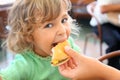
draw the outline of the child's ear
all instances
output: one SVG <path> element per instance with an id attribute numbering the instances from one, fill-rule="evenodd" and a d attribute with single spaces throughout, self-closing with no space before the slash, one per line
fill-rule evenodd
<path id="1" fill-rule="evenodd" d="M 28 36 L 27 38 L 26 36 L 26 41 L 30 43 L 34 41 L 33 40 L 32 36 Z"/>

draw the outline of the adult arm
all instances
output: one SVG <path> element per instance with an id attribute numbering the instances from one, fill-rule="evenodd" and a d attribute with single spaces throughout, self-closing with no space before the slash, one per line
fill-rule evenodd
<path id="1" fill-rule="evenodd" d="M 120 11 L 120 4 L 108 4 L 110 5 L 105 5 L 101 6 L 101 12 L 104 13 L 117 11 Z"/>
<path id="2" fill-rule="evenodd" d="M 64 64 L 60 65 L 59 68 L 60 73 L 64 76 L 72 79 L 79 80 L 97 80 L 95 79 L 100 80 L 98 79 L 103 80 L 120 80 L 120 71 L 116 69 L 106 65 L 98 61 L 97 59 L 89 57 L 82 55 L 79 54 L 70 48 L 69 47 L 65 47 L 65 52 L 72 58 L 69 61 Z M 111 74 L 112 72 L 112 76 Z"/>
<path id="3" fill-rule="evenodd" d="M 1 76 L 0 79 L 1 80 L 2 80 Z"/>

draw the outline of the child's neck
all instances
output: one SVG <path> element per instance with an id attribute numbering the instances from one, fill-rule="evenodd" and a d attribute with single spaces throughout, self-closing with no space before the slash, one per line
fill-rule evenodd
<path id="1" fill-rule="evenodd" d="M 44 52 L 39 52 L 41 51 L 34 50 L 35 54 L 36 54 L 42 57 L 46 57 L 50 56 L 50 55 Z"/>

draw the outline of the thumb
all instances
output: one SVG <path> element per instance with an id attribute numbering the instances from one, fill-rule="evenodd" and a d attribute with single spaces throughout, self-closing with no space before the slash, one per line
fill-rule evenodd
<path id="1" fill-rule="evenodd" d="M 76 59 L 80 58 L 80 54 L 78 53 L 68 46 L 65 46 L 65 51 L 68 55 L 74 59 Z"/>

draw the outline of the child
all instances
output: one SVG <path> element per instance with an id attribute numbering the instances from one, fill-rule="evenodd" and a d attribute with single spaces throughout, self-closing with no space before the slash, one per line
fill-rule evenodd
<path id="1" fill-rule="evenodd" d="M 11 27 L 10 30 L 9 35 L 8 33 L 7 44 L 8 48 L 15 53 L 17 53 L 14 60 L 10 66 L 0 72 L 1 79 L 4 80 L 68 80 L 68 78 L 66 78 L 61 75 L 60 74 L 57 67 L 52 67 L 50 63 L 51 59 L 51 50 L 55 45 L 68 39 L 69 43 L 70 43 L 71 47 L 77 51 L 79 51 L 79 49 L 73 42 L 72 38 L 68 37 L 70 36 L 71 28 L 70 29 L 71 19 L 69 15 L 68 14 L 69 9 L 70 11 L 71 5 L 69 1 L 70 0 L 16 0 L 16 1 L 11 10 L 10 11 L 8 19 L 9 26 Z"/>

